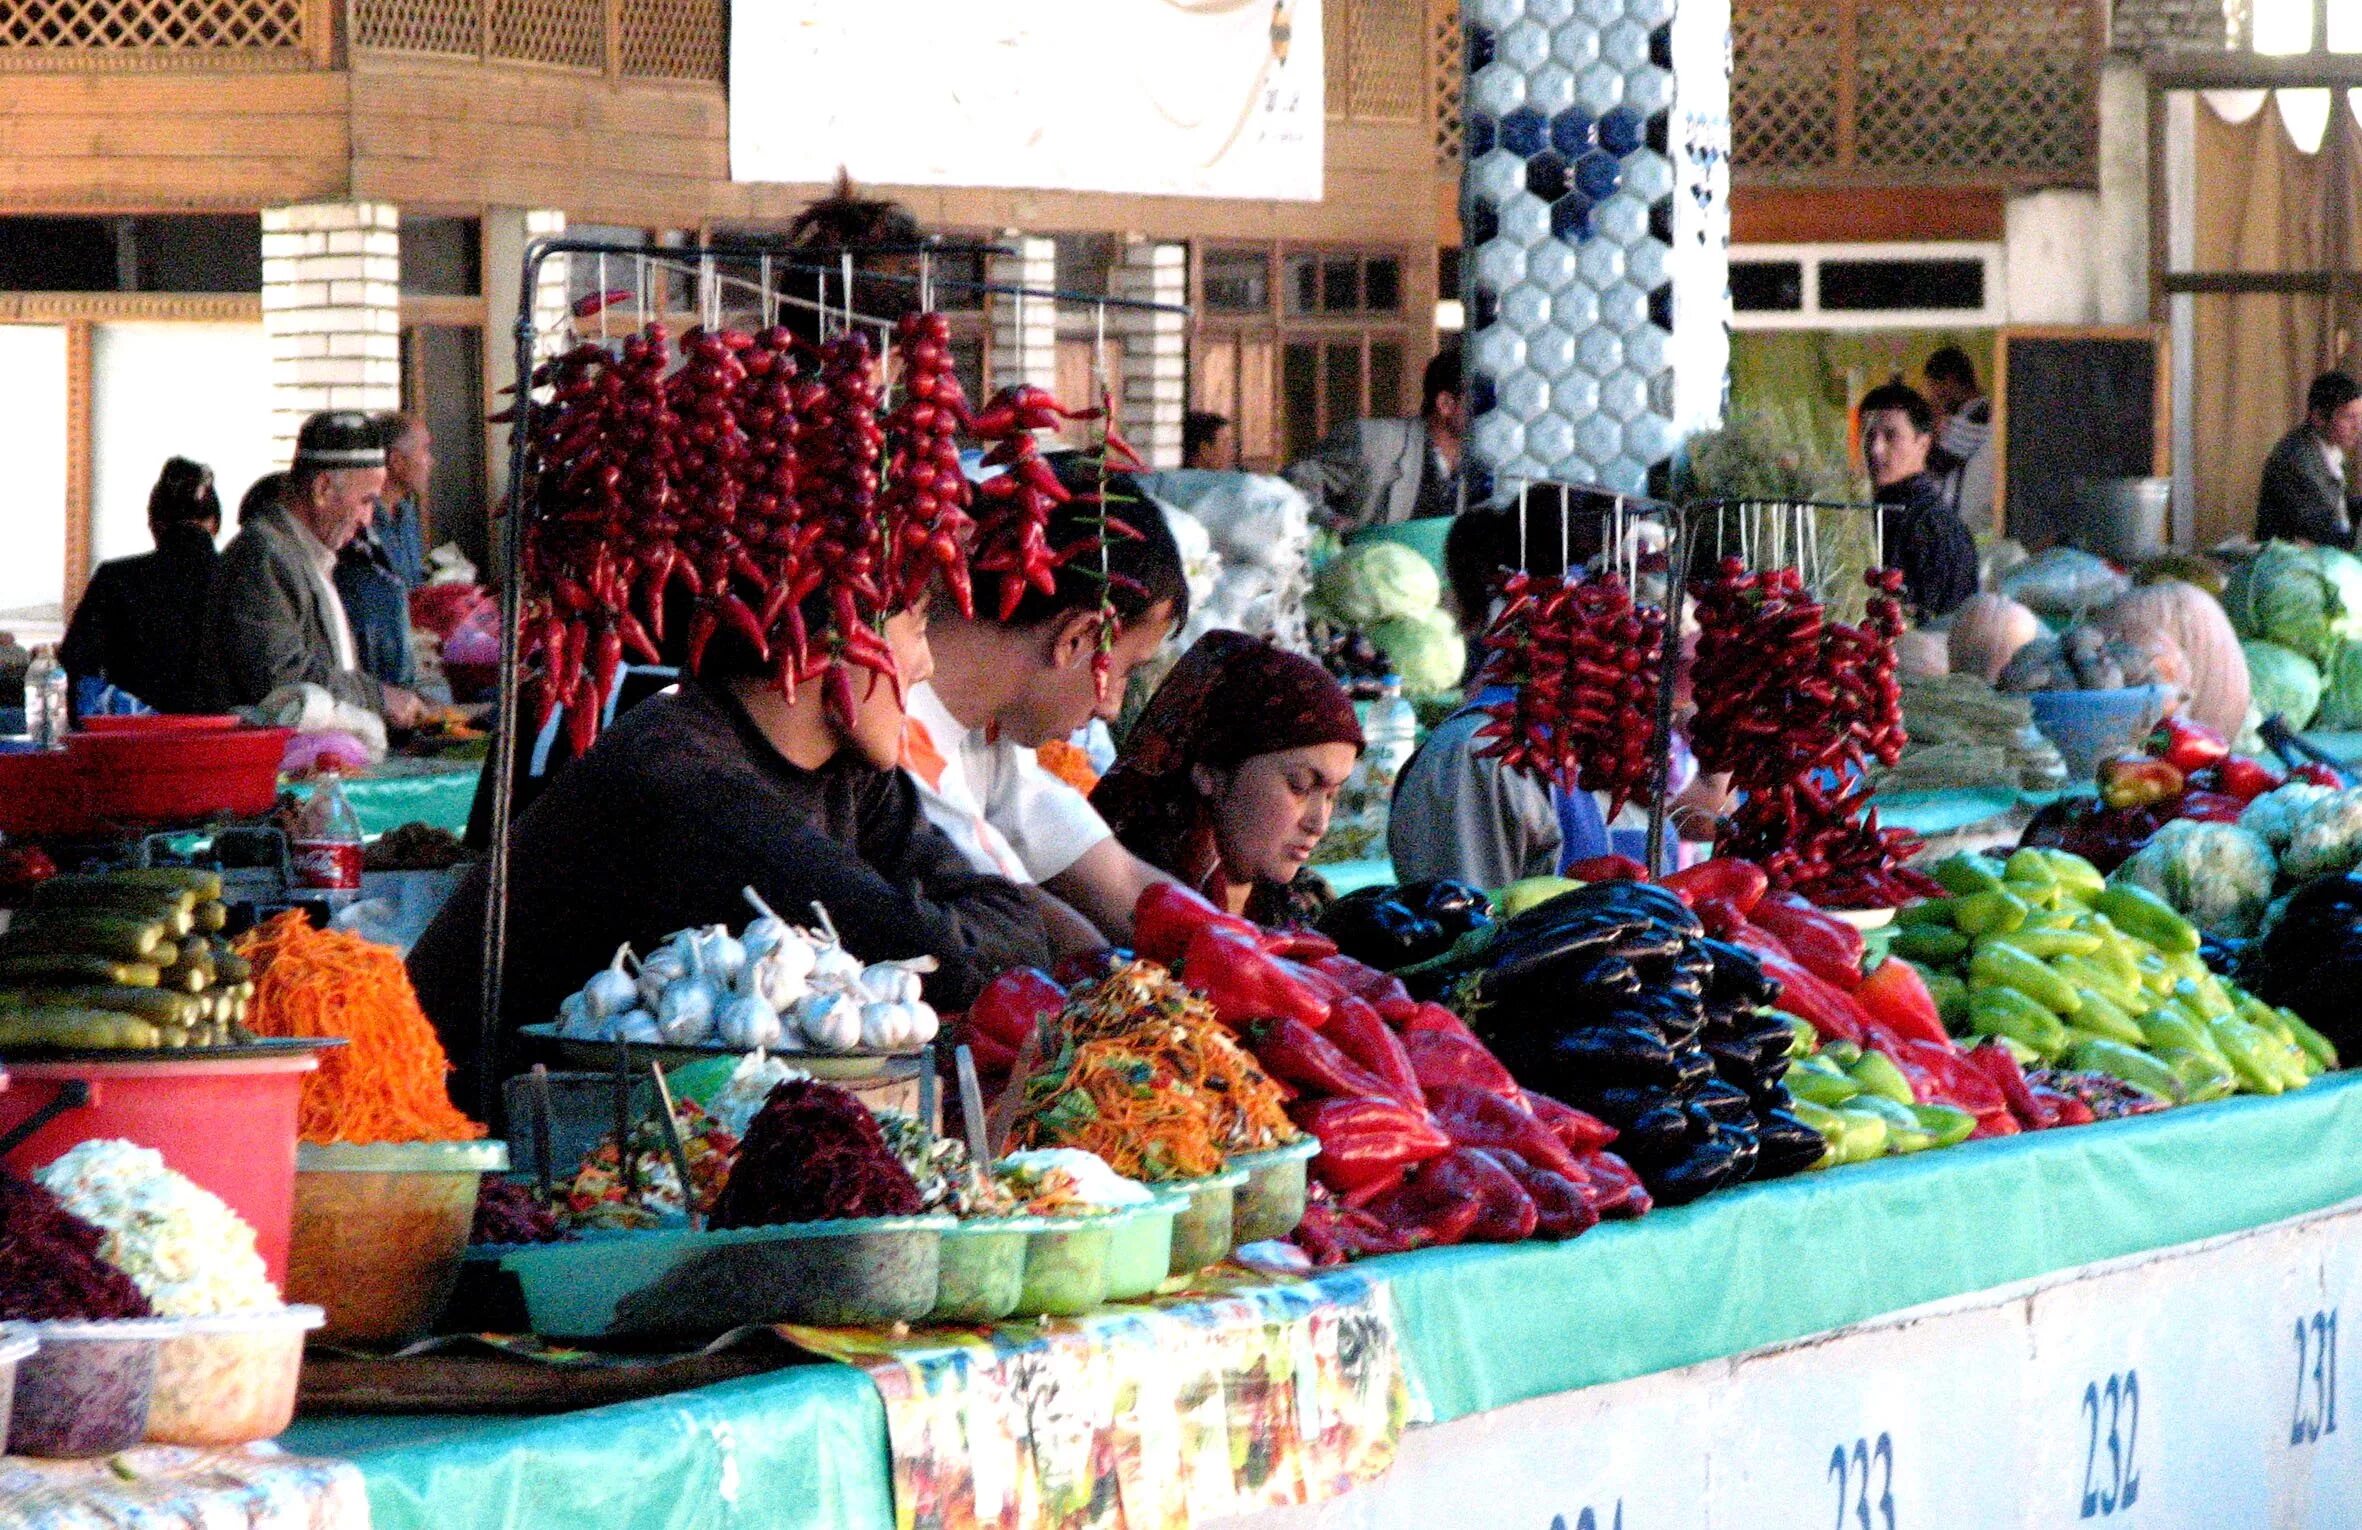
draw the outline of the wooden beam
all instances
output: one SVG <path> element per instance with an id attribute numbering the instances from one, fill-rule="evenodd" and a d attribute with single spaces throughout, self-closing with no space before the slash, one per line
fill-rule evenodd
<path id="1" fill-rule="evenodd" d="M 2163 274 L 2159 283 L 2166 294 L 2287 295 L 2333 295 L 2340 292 L 2362 293 L 2362 271 L 2302 271 L 2269 273 L 2233 272 L 2192 272 Z"/>
<path id="2" fill-rule="evenodd" d="M 2362 88 L 2362 54 L 2320 52 L 2280 56 L 2228 51 L 2196 53 L 2151 53 L 2143 61 L 2152 88 L 2164 90 L 2316 88 Z"/>
<path id="3" fill-rule="evenodd" d="M 1881 187 L 1808 189 L 1744 185 L 1732 189 L 1732 242 L 1743 244 L 1950 242 L 1995 242 L 2005 235 L 2005 197 L 1999 190 L 1980 188 L 1929 188 Z"/>

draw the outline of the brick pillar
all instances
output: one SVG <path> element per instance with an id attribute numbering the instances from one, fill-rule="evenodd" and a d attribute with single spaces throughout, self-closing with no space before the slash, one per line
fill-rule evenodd
<path id="1" fill-rule="evenodd" d="M 296 205 L 263 210 L 263 319 L 273 358 L 273 441 L 282 459 L 291 456 L 296 434 L 306 416 L 323 409 L 390 410 L 400 404 L 398 211 L 392 204 L 335 202 Z"/>
<path id="2" fill-rule="evenodd" d="M 1023 383 L 1054 390 L 1056 383 L 1057 316 L 1053 302 L 1020 300 L 1002 293 L 991 296 L 988 369 L 994 389 Z M 1012 251 L 989 259 L 988 279 L 994 283 L 1048 291 L 1056 286 L 1055 243 L 1051 238 L 1024 236 L 1010 231 L 999 240 Z"/>
<path id="3" fill-rule="evenodd" d="M 483 278 L 488 320 L 483 351 L 484 394 L 489 411 L 504 408 L 512 399 L 504 390 L 515 383 L 514 326 L 519 306 L 523 253 L 534 239 L 564 235 L 567 225 L 566 214 L 556 210 L 488 207 L 483 220 Z M 544 261 L 539 269 L 533 309 L 538 355 L 554 355 L 572 344 L 567 322 L 569 303 L 569 258 L 559 254 Z M 488 427 L 486 438 L 487 483 L 494 495 L 505 494 L 509 464 L 509 429 L 504 423 Z"/>
<path id="4" fill-rule="evenodd" d="M 1181 464 L 1183 423 L 1186 406 L 1187 339 L 1184 313 L 1118 309 L 1110 314 L 1110 332 L 1120 336 L 1118 415 L 1126 434 L 1152 469 L 1177 468 Z M 1140 241 L 1128 244 L 1111 278 L 1112 296 L 1179 306 L 1187 304 L 1187 249 L 1181 243 Z"/>

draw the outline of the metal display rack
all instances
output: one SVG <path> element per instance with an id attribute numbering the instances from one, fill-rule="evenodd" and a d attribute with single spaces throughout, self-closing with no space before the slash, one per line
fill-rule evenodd
<path id="1" fill-rule="evenodd" d="M 1102 380 L 1113 377 L 1106 353 L 1111 314 L 1189 312 L 1185 307 L 1117 296 L 1037 288 L 943 273 L 940 263 L 1008 253 L 995 245 L 926 243 L 792 250 L 744 242 L 675 246 L 554 238 L 533 241 L 524 252 L 518 311 L 513 330 L 517 391 L 510 446 L 505 530 L 500 554 L 502 631 L 491 753 L 485 768 L 492 776 L 481 986 L 479 1110 L 488 1121 L 499 1113 L 501 1082 L 492 1061 L 498 1054 L 508 941 L 513 791 L 519 741 L 517 737 L 527 453 L 538 405 L 531 379 L 552 344 L 618 343 L 650 322 L 689 316 L 708 327 L 737 322 L 767 327 L 791 313 L 806 316 L 826 335 L 854 327 L 875 334 L 882 362 L 891 358 L 894 318 L 862 311 L 863 296 L 901 288 L 922 311 L 948 292 L 1012 301 L 1021 331 L 1029 304 L 1082 309 L 1094 335 L 1094 368 Z M 559 257 L 595 261 L 593 297 L 568 307 L 548 331 L 537 318 L 544 266 Z M 667 301 L 676 286 L 693 294 L 688 306 Z M 896 261 L 904 270 L 877 270 L 880 260 Z"/>

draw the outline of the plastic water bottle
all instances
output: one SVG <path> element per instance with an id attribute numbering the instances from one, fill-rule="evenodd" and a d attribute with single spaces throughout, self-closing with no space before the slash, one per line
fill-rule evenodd
<path id="1" fill-rule="evenodd" d="M 298 894 L 322 899 L 334 914 L 359 896 L 363 865 L 363 836 L 360 823 L 342 789 L 340 776 L 331 769 L 318 778 L 311 796 L 298 813 L 291 838 L 291 869 Z"/>
<path id="2" fill-rule="evenodd" d="M 1382 679 L 1380 696 L 1372 704 L 1364 731 L 1366 750 L 1375 777 L 1390 786 L 1417 748 L 1418 726 L 1415 712 L 1403 695 L 1400 677 L 1390 673 Z"/>
<path id="3" fill-rule="evenodd" d="M 71 719 L 67 676 L 52 645 L 42 645 L 35 648 L 25 676 L 26 735 L 39 747 L 53 749 L 62 747 Z"/>

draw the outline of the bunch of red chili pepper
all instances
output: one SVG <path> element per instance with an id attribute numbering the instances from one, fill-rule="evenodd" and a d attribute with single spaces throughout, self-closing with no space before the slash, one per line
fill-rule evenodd
<path id="1" fill-rule="evenodd" d="M 1583 578 L 1541 578 L 1519 571 L 1505 581 L 1503 608 L 1481 641 L 1487 655 L 1480 677 L 1482 685 L 1509 687 L 1511 694 L 1487 708 L 1491 720 L 1480 729 L 1481 752 L 1567 790 L 1605 791 L 1611 799 L 1609 817 L 1650 788 L 1656 736 L 1656 703 L 1662 672 L 1664 613 L 1637 603 L 1621 577 L 1611 572 Z"/>
<path id="2" fill-rule="evenodd" d="M 528 443 L 530 517 L 524 531 L 523 654 L 537 662 L 530 682 L 536 731 L 562 707 L 573 752 L 588 750 L 625 654 L 652 664 L 666 658 L 666 602 L 677 590 L 692 602 L 673 657 L 697 672 L 715 635 L 726 630 L 764 659 L 785 695 L 818 678 L 833 712 L 851 715 L 855 670 L 898 687 L 900 679 L 879 625 L 942 572 L 966 612 L 969 489 L 959 463 L 957 436 L 969 423 L 941 315 L 915 314 L 897 327 L 904 397 L 881 423 L 872 346 L 855 330 L 813 348 L 784 330 L 695 329 L 683 338 L 678 369 L 665 327 L 655 323 L 615 347 L 586 343 L 537 369 Z M 1067 417 L 1047 395 L 1024 395 L 984 417 L 1004 437 Z M 823 630 L 808 630 L 805 605 L 821 589 L 829 593 Z M 1037 574 L 1019 536 L 1012 566 L 1021 579 Z"/>
<path id="3" fill-rule="evenodd" d="M 1905 742 L 1894 644 L 1902 629 L 1900 572 L 1872 569 L 1867 617 L 1859 627 L 1833 620 L 1791 567 L 1752 573 L 1736 558 L 1726 560 L 1697 593 L 1699 636 L 1691 673 L 1697 709 L 1691 724 L 1691 745 L 1703 770 L 1728 772 L 1743 799 L 1717 833 L 1716 853 L 1759 862 L 1775 886 L 1838 907 L 1889 906 L 1937 891 L 1931 881 L 1905 865 L 1920 843 L 1907 829 L 1880 827 L 1861 778 L 1869 760 L 1893 764 Z"/>

